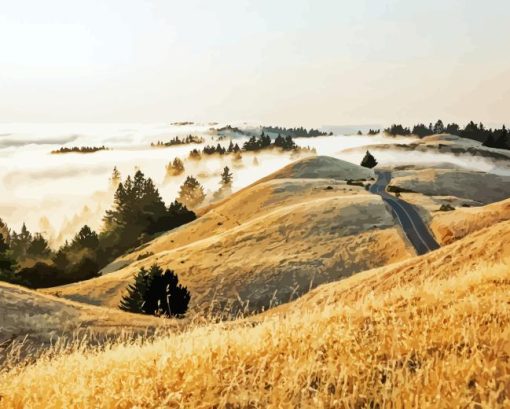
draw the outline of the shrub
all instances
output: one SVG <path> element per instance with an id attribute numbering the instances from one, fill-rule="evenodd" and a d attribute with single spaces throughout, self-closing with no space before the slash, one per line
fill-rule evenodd
<path id="1" fill-rule="evenodd" d="M 451 205 L 449 204 L 442 204 L 440 207 L 439 211 L 452 211 L 456 209 Z"/>

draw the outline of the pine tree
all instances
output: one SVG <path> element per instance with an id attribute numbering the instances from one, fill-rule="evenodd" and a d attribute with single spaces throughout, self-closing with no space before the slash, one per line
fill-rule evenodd
<path id="1" fill-rule="evenodd" d="M 145 298 L 148 292 L 150 281 L 149 273 L 143 266 L 137 274 L 133 283 L 129 284 L 127 288 L 127 294 L 122 297 L 121 301 L 119 306 L 122 310 L 135 313 L 144 313 Z"/>
<path id="2" fill-rule="evenodd" d="M 187 207 L 192 209 L 200 204 L 204 201 L 205 197 L 204 189 L 203 188 L 196 178 L 192 176 L 188 176 L 182 186 L 181 185 L 177 200 L 183 204 Z"/>
<path id="3" fill-rule="evenodd" d="M 177 176 L 183 173 L 185 169 L 182 160 L 178 158 L 175 158 L 172 162 L 168 164 L 166 168 L 168 177 L 169 176 Z"/>
<path id="4" fill-rule="evenodd" d="M 168 317 L 182 317 L 187 310 L 191 296 L 188 290 L 180 284 L 177 276 L 173 271 L 168 269 L 164 271 L 157 265 L 153 265 L 148 272 L 142 267 L 137 274 L 133 283 L 128 286 L 127 293 L 122 299 L 120 304 L 120 308 L 126 311 Z"/>
<path id="5" fill-rule="evenodd" d="M 434 134 L 440 134 L 444 133 L 445 127 L 444 129 L 444 125 L 442 121 L 443 120 L 438 120 L 435 125 L 434 128 Z"/>
<path id="6" fill-rule="evenodd" d="M 99 245 L 99 238 L 96 232 L 94 232 L 88 225 L 84 225 L 76 235 L 71 243 L 71 248 L 82 249 L 88 249 L 95 250 Z"/>
<path id="7" fill-rule="evenodd" d="M 117 188 L 121 181 L 121 175 L 116 166 L 113 168 L 112 175 L 110 178 L 110 184 L 113 189 L 117 189 Z"/>
<path id="8" fill-rule="evenodd" d="M 4 237 L 2 233 L 0 233 L 0 280 L 9 282 L 13 283 L 17 283 L 18 281 L 15 273 L 16 269 L 16 262 L 14 258 L 11 254 L 9 246 Z"/>
<path id="9" fill-rule="evenodd" d="M 2 235 L 4 240 L 6 244 L 9 244 L 10 238 L 10 234 L 9 229 L 6 223 L 0 218 L 0 235 Z"/>
<path id="10" fill-rule="evenodd" d="M 49 256 L 51 252 L 47 240 L 39 233 L 35 233 L 27 249 L 27 255 L 31 257 L 38 258 L 44 258 Z"/>
<path id="11" fill-rule="evenodd" d="M 230 170 L 227 165 L 223 170 L 222 174 L 221 175 L 221 180 L 220 184 L 222 185 L 222 187 L 228 188 L 226 187 L 231 187 L 233 180 L 233 175 L 230 171 Z"/>
<path id="12" fill-rule="evenodd" d="M 371 155 L 369 151 L 367 151 L 360 165 L 367 168 L 371 168 L 375 167 L 378 163 L 372 154 Z"/>

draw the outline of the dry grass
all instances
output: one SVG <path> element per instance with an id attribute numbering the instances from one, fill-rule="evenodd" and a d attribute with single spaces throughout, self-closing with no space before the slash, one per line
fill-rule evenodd
<path id="1" fill-rule="evenodd" d="M 31 366 L 0 374 L 1 404 L 5 407 L 111 407 L 120 408 L 141 407 L 246 408 L 251 407 L 428 408 L 490 408 L 510 406 L 510 305 L 508 298 L 510 287 L 510 222 L 503 222 L 430 254 L 358 275 L 339 282 L 321 287 L 286 308 L 282 307 L 255 320 L 247 320 L 232 324 L 209 325 L 193 328 L 182 334 L 158 339 L 145 345 L 135 342 L 106 346 L 104 351 L 77 351 L 55 358 L 46 358 Z"/>
<path id="2" fill-rule="evenodd" d="M 229 310 L 235 315 L 241 308 L 253 313 L 293 299 L 320 284 L 337 280 L 365 270 L 396 262 L 414 256 L 414 251 L 408 245 L 394 219 L 380 198 L 369 193 L 363 187 L 347 185 L 345 181 L 318 179 L 273 179 L 255 185 L 233 196 L 191 223 L 155 239 L 142 249 L 127 255 L 113 264 L 122 268 L 94 279 L 45 290 L 79 302 L 116 307 L 138 269 L 156 263 L 165 268 L 171 268 L 179 275 L 179 279 L 193 294 L 190 307 L 193 313 L 209 315 L 212 307 L 215 312 Z M 139 255 L 148 253 L 152 255 L 139 259 Z"/>

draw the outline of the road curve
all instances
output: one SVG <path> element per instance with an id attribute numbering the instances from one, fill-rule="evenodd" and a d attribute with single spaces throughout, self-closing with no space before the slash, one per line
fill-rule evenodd
<path id="1" fill-rule="evenodd" d="M 387 193 L 385 189 L 391 179 L 391 172 L 378 172 L 378 179 L 370 188 L 370 192 L 379 195 L 392 209 L 393 213 L 397 219 L 408 239 L 415 249 L 417 254 L 421 255 L 440 247 L 436 241 L 414 207 L 410 204 Z"/>

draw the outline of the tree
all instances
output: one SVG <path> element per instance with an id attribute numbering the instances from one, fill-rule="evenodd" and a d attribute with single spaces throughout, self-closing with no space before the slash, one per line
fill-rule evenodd
<path id="1" fill-rule="evenodd" d="M 170 176 L 177 176 L 183 173 L 185 169 L 183 163 L 181 159 L 176 157 L 173 161 L 166 166 L 167 175 Z"/>
<path id="2" fill-rule="evenodd" d="M 188 223 L 196 219 L 196 214 L 185 206 L 176 200 L 171 203 L 164 218 L 161 219 L 158 227 L 163 230 L 170 230 L 176 228 L 180 226 Z M 153 233 L 151 230 L 149 233 Z"/>
<path id="3" fill-rule="evenodd" d="M 205 197 L 204 189 L 203 188 L 196 178 L 192 176 L 188 176 L 183 184 L 181 185 L 177 200 L 183 204 L 187 207 L 192 209 L 200 204 L 204 201 Z"/>
<path id="4" fill-rule="evenodd" d="M 371 168 L 375 167 L 378 163 L 372 154 L 368 151 L 367 151 L 360 165 L 367 168 Z"/>
<path id="5" fill-rule="evenodd" d="M 6 244 L 9 244 L 10 238 L 10 234 L 9 229 L 6 223 L 0 218 L 0 235 L 2 235 L 4 240 Z"/>
<path id="6" fill-rule="evenodd" d="M 221 183 L 222 187 L 227 188 L 231 187 L 233 180 L 233 175 L 230 171 L 230 170 L 227 165 L 223 170 L 222 174 L 221 175 L 221 180 L 220 185 Z"/>
<path id="7" fill-rule="evenodd" d="M 36 258 L 44 258 L 48 257 L 51 253 L 47 240 L 39 233 L 35 233 L 27 249 L 26 254 L 31 257 Z"/>
<path id="8" fill-rule="evenodd" d="M 434 134 L 440 134 L 444 133 L 445 129 L 443 122 L 439 119 L 434 126 Z"/>
<path id="9" fill-rule="evenodd" d="M 254 151 L 259 150 L 259 145 L 255 136 L 251 136 L 248 141 L 243 144 L 243 149 L 246 151 Z"/>
<path id="10" fill-rule="evenodd" d="M 6 281 L 15 283 L 17 282 L 15 274 L 16 268 L 16 262 L 11 253 L 8 243 L 6 242 L 2 233 L 0 233 L 0 281 Z"/>
<path id="11" fill-rule="evenodd" d="M 421 138 L 424 137 L 428 136 L 433 134 L 433 132 L 423 124 L 418 124 L 413 127 L 412 134 L 417 136 Z"/>
<path id="12" fill-rule="evenodd" d="M 99 238 L 97 233 L 90 229 L 90 226 L 84 225 L 76 235 L 73 239 L 71 243 L 71 247 L 75 249 L 85 249 L 96 250 L 99 245 Z"/>
<path id="13" fill-rule="evenodd" d="M 13 232 L 11 236 L 10 243 L 10 247 L 12 251 L 13 255 L 17 260 L 26 258 L 28 249 L 32 241 L 32 235 L 27 228 L 25 223 L 23 223 L 20 233 Z"/>
<path id="14" fill-rule="evenodd" d="M 148 271 L 142 267 L 137 274 L 133 283 L 128 286 L 126 295 L 124 295 L 120 303 L 120 308 L 125 311 L 168 317 L 175 317 L 179 318 L 183 317 L 187 310 L 191 296 L 188 290 L 180 284 L 177 276 L 172 270 L 166 269 L 165 271 L 155 263 Z"/>
<path id="15" fill-rule="evenodd" d="M 146 178 L 141 171 L 137 171 L 133 179 L 129 175 L 124 183 L 120 183 L 114 196 L 114 203 L 112 209 L 106 211 L 104 218 L 105 228 L 100 239 L 101 248 L 111 259 L 134 245 L 141 244 L 148 233 L 154 233 L 165 230 L 160 223 L 166 216 L 166 207 L 154 184 L 150 178 Z"/>
<path id="16" fill-rule="evenodd" d="M 121 175 L 116 166 L 113 168 L 112 175 L 110 178 L 110 184 L 113 189 L 117 189 L 117 188 L 121 181 Z"/>

